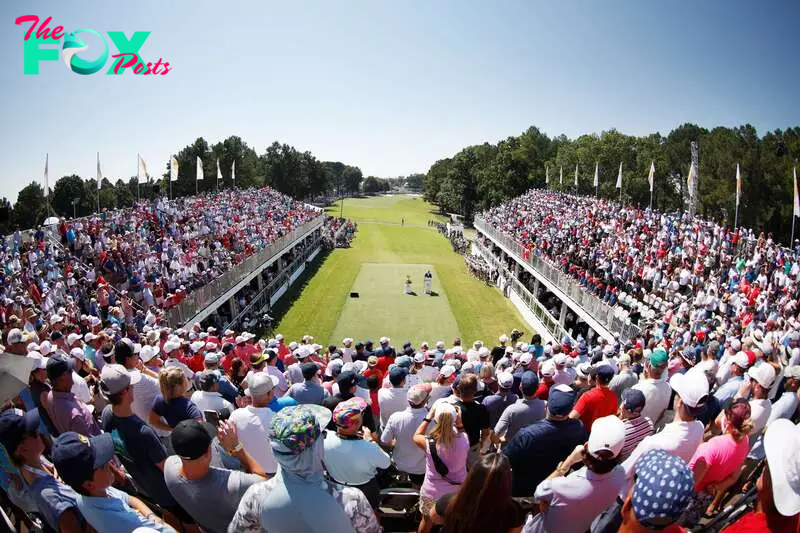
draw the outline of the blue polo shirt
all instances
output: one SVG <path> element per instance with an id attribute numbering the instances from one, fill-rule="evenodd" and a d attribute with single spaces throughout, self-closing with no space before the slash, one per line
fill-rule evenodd
<path id="1" fill-rule="evenodd" d="M 97 532 L 110 531 L 122 533 L 130 533 L 141 527 L 146 527 L 162 533 L 174 533 L 174 529 L 169 526 L 147 519 L 130 507 L 129 502 L 130 496 L 126 493 L 109 486 L 107 490 L 108 497 L 93 497 L 77 494 L 77 505 L 82 515 Z"/>
<path id="2" fill-rule="evenodd" d="M 564 460 L 574 449 L 579 444 L 586 442 L 588 435 L 580 419 L 571 419 L 556 421 L 545 419 L 524 428 L 515 435 L 503 451 L 510 461 L 512 469 L 512 497 L 529 497 L 533 495 L 538 484 L 549 476 L 560 462 Z"/>

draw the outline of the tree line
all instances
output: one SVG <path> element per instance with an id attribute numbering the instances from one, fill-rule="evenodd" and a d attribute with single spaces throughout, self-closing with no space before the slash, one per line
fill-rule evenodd
<path id="1" fill-rule="evenodd" d="M 363 178 L 361 170 L 357 167 L 338 162 L 320 161 L 308 151 L 301 152 L 292 146 L 274 142 L 260 155 L 238 136 L 232 136 L 211 146 L 202 136 L 175 154 L 178 165 L 177 181 L 171 183 L 172 197 L 180 197 L 233 187 L 233 177 L 237 188 L 269 186 L 298 199 L 308 199 L 331 194 L 349 194 L 359 192 Z M 137 182 L 137 176 L 113 179 L 104 177 L 98 190 L 96 178 L 85 179 L 77 175 L 64 176 L 54 182 L 47 194 L 39 181 L 33 181 L 19 192 L 13 207 L 7 198 L 0 199 L 0 233 L 7 233 L 17 228 L 26 229 L 42 223 L 47 216 L 55 215 L 68 218 L 86 216 L 97 211 L 98 194 L 101 209 L 113 209 L 132 206 L 136 198 L 149 199 L 166 196 L 170 189 L 170 163 L 164 172 L 148 176 L 147 181 Z M 204 179 L 196 180 L 198 156 L 202 164 Z M 222 179 L 217 181 L 217 161 Z"/>
<path id="2" fill-rule="evenodd" d="M 688 200 L 687 179 L 691 160 L 690 142 L 697 141 L 699 149 L 697 213 L 702 216 L 732 226 L 734 222 L 736 189 L 736 165 L 739 164 L 742 178 L 742 193 L 739 211 L 739 224 L 759 231 L 772 232 L 776 239 L 788 242 L 793 210 L 793 183 L 792 172 L 800 157 L 800 127 L 772 131 L 759 138 L 754 126 L 717 127 L 710 130 L 694 124 L 683 124 L 664 136 L 658 133 L 642 136 L 631 136 L 612 130 L 571 139 L 563 135 L 551 138 L 535 127 L 494 144 L 487 143 L 467 147 L 451 157 L 439 160 L 432 165 L 425 176 L 423 185 L 425 197 L 445 211 L 463 214 L 470 220 L 475 213 L 519 195 L 532 188 L 544 188 L 588 195 L 595 194 L 594 180 L 595 164 L 599 169 L 599 196 L 616 199 L 620 198 L 620 190 L 616 188 L 617 176 L 622 162 L 622 201 L 647 208 L 650 200 L 648 173 L 652 162 L 655 166 L 653 207 L 663 211 L 683 210 Z M 577 190 L 573 182 L 577 164 L 579 177 Z M 563 183 L 559 182 L 563 168 Z"/>

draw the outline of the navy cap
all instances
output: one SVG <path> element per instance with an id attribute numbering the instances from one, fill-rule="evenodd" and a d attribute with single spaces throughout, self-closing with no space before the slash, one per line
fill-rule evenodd
<path id="1" fill-rule="evenodd" d="M 71 371 L 69 360 L 59 357 L 51 357 L 47 363 L 46 368 L 47 377 L 51 381 L 58 378 L 64 374 Z"/>
<path id="2" fill-rule="evenodd" d="M 109 462 L 114 456 L 114 446 L 113 439 L 110 433 L 104 433 L 94 437 L 87 437 L 74 432 L 66 432 L 57 437 L 54 443 L 52 455 L 54 464 L 63 481 L 74 489 L 79 489 L 84 482 L 92 478 L 95 470 L 99 469 Z"/>
<path id="3" fill-rule="evenodd" d="M 38 432 L 40 424 L 40 419 L 38 409 L 33 409 L 24 413 L 24 415 L 19 415 L 14 409 L 10 409 L 0 414 L 0 442 L 4 447 L 9 455 L 13 455 L 17 448 L 27 436 Z"/>
<path id="4" fill-rule="evenodd" d="M 549 391 L 547 408 L 549 413 L 556 416 L 565 416 L 570 413 L 574 405 L 576 397 L 576 393 L 568 385 L 560 385 L 552 386 Z"/>
<path id="5" fill-rule="evenodd" d="M 602 364 L 602 363 L 595 366 L 596 371 L 596 375 L 606 380 L 610 380 L 614 377 L 615 373 L 614 369 L 608 364 Z"/>
<path id="6" fill-rule="evenodd" d="M 521 381 L 521 391 L 525 396 L 529 396 L 533 395 L 536 391 L 539 385 L 539 380 L 536 374 L 533 371 L 527 370 L 522 374 Z"/>
<path id="7" fill-rule="evenodd" d="M 358 383 L 357 378 L 355 373 L 349 370 L 340 373 L 336 380 L 339 387 L 341 393 L 342 389 L 344 388 L 348 389 Z"/>
<path id="8" fill-rule="evenodd" d="M 403 345 L 404 350 L 405 349 L 408 348 L 412 346 L 412 343 L 410 341 L 406 341 Z"/>
<path id="9" fill-rule="evenodd" d="M 315 362 L 308 362 L 310 363 L 305 363 L 301 365 L 301 370 L 303 377 L 307 380 L 312 378 L 316 375 L 320 368 Z"/>
<path id="10" fill-rule="evenodd" d="M 622 403 L 628 411 L 635 412 L 642 409 L 646 403 L 646 399 L 642 391 L 630 388 L 623 391 L 621 397 Z"/>
<path id="11" fill-rule="evenodd" d="M 390 383 L 394 386 L 399 386 L 407 376 L 408 370 L 404 368 L 399 366 L 394 366 L 389 372 L 389 379 Z"/>
<path id="12" fill-rule="evenodd" d="M 379 357 L 384 355 L 384 350 L 381 348 L 379 348 L 375 350 L 374 355 L 378 356 Z"/>

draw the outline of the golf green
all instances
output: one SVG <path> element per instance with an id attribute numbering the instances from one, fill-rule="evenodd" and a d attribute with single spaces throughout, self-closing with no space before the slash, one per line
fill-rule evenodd
<path id="1" fill-rule="evenodd" d="M 289 340 L 295 340 L 306 334 L 313 335 L 320 344 L 340 344 L 344 336 L 362 340 L 390 336 L 394 342 L 443 340 L 449 344 L 459 333 L 466 344 L 478 339 L 493 344 L 499 335 L 517 327 L 528 335 L 532 332 L 514 307 L 497 289 L 478 280 L 469 273 L 463 257 L 453 251 L 447 239 L 426 223 L 430 220 L 445 221 L 445 217 L 436 214 L 435 207 L 417 196 L 399 195 L 345 200 L 343 206 L 338 203 L 328 208 L 331 215 L 348 217 L 359 225 L 351 248 L 334 250 L 320 259 L 278 303 L 275 310 L 277 320 L 276 329 Z M 429 266 L 433 273 L 434 297 L 423 295 L 422 275 Z M 411 275 L 416 296 L 407 296 L 402 293 L 406 274 Z M 350 292 L 360 292 L 357 302 L 349 298 Z"/>
<path id="2" fill-rule="evenodd" d="M 443 340 L 449 343 L 460 334 L 457 323 L 446 295 L 441 287 L 435 267 L 431 265 L 399 264 L 363 264 L 351 289 L 351 293 L 358 293 L 358 298 L 348 297 L 334 332 L 334 339 L 342 339 L 348 336 L 358 339 L 372 338 L 389 326 L 396 344 L 409 340 L 415 343 L 425 340 L 432 342 Z M 423 276 L 429 269 L 433 275 L 431 295 L 424 293 L 423 286 Z M 405 294 L 404 285 L 408 275 L 411 279 L 412 294 Z"/>

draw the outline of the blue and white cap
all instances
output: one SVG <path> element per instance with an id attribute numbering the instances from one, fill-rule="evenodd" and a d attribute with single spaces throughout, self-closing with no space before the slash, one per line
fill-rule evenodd
<path id="1" fill-rule="evenodd" d="M 684 460 L 659 449 L 647 451 L 636 463 L 635 470 L 636 479 L 632 496 L 632 507 L 638 522 L 648 527 L 663 527 L 676 521 L 686 508 L 694 494 L 692 471 Z"/>

